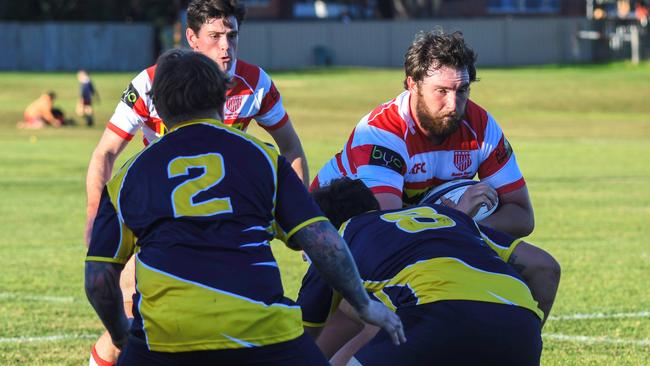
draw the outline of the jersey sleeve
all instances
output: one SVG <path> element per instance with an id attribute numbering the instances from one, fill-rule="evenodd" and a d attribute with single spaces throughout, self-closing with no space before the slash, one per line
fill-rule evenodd
<path id="1" fill-rule="evenodd" d="M 144 122 L 150 119 L 150 113 L 148 107 L 150 102 L 148 92 L 151 88 L 150 73 L 149 69 L 143 71 L 135 77 L 124 91 L 113 115 L 108 122 L 107 128 L 114 132 L 124 139 L 130 141 Z"/>
<path id="2" fill-rule="evenodd" d="M 307 191 L 303 183 L 302 183 L 284 157 L 278 156 L 278 185 L 275 218 L 281 232 L 278 233 L 278 238 L 287 243 L 292 235 L 309 224 L 320 221 L 327 221 L 327 219 Z"/>
<path id="3" fill-rule="evenodd" d="M 478 172 L 480 180 L 487 183 L 496 189 L 499 194 L 508 193 L 524 186 L 525 181 L 516 161 L 515 155 L 511 146 L 497 123 L 489 113 L 487 115 L 487 121 L 484 133 L 484 140 L 481 148 L 481 162 Z"/>
<path id="4" fill-rule="evenodd" d="M 498 256 L 506 262 L 509 260 L 510 256 L 515 249 L 515 248 L 523 241 L 508 234 L 483 225 L 477 224 L 477 226 L 485 243 L 496 252 Z"/>
<path id="5" fill-rule="evenodd" d="M 297 302 L 301 307 L 303 319 L 303 325 L 311 327 L 323 327 L 329 316 L 337 309 L 341 299 L 340 295 L 325 283 L 312 264 L 308 270 L 303 279 L 301 287 L 298 295 Z"/>
<path id="6" fill-rule="evenodd" d="M 404 141 L 395 135 L 376 126 L 360 123 L 355 129 L 342 154 L 342 161 L 346 161 L 350 165 L 349 170 L 369 188 L 374 193 L 391 193 L 401 197 L 404 184 L 404 177 L 407 171 L 408 155 Z"/>
<path id="7" fill-rule="evenodd" d="M 86 261 L 95 261 L 125 264 L 133 253 L 135 249 L 135 237 L 131 230 L 126 227 L 118 215 L 107 189 L 105 188 L 102 194 L 97 215 L 94 222 L 90 243 L 86 258 Z"/>
<path id="8" fill-rule="evenodd" d="M 283 106 L 282 99 L 280 93 L 266 72 L 260 68 L 260 72 L 258 84 L 262 93 L 260 109 L 255 119 L 260 126 L 267 130 L 275 130 L 280 128 L 285 125 L 289 118 L 289 117 Z"/>

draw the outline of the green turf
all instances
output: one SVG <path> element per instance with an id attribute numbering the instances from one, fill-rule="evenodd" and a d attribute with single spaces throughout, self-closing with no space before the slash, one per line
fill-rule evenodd
<path id="1" fill-rule="evenodd" d="M 566 67 L 556 66 L 478 70 L 481 81 L 472 86 L 472 98 L 490 111 L 501 124 L 516 151 L 518 162 L 526 177 L 535 207 L 537 226 L 531 240 L 554 254 L 563 266 L 562 282 L 554 311 L 554 315 L 641 313 L 627 318 L 549 320 L 547 326 L 542 365 L 649 365 L 650 357 L 650 295 L 647 290 L 650 271 L 650 251 L 647 244 L 650 226 L 650 63 L 635 66 L 619 63 L 607 65 Z M 103 127 L 32 131 L 19 131 L 14 128 L 25 106 L 41 92 L 53 88 L 59 95 L 58 103 L 68 114 L 73 112 L 78 85 L 72 73 L 0 73 L 0 239 L 0 365 L 78 365 L 86 362 L 93 335 L 98 335 L 102 328 L 83 294 L 83 258 L 85 253 L 82 240 L 85 212 L 85 169 Z M 343 69 L 272 73 L 304 145 L 313 176 L 322 163 L 340 149 L 358 119 L 379 103 L 390 99 L 402 90 L 401 70 Z M 98 123 L 103 126 L 133 74 L 92 74 L 103 101 L 96 106 Z M 298 255 L 275 243 L 273 247 L 281 264 L 284 284 L 289 297 L 295 297 L 305 267 Z M 117 164 L 142 147 L 139 141 L 133 141 Z M 268 140 L 268 136 L 256 126 L 250 132 Z"/>

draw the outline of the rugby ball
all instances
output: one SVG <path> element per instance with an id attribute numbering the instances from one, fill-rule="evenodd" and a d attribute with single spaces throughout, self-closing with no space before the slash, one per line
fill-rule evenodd
<path id="1" fill-rule="evenodd" d="M 456 203 L 458 203 L 461 197 L 468 188 L 473 185 L 479 183 L 479 181 L 468 179 L 458 179 L 440 185 L 433 188 L 427 192 L 420 202 L 421 203 L 438 204 L 442 204 L 442 198 L 448 199 Z M 491 215 L 495 211 L 498 206 L 498 198 L 496 203 L 492 208 L 488 210 L 486 205 L 482 205 L 474 216 L 473 219 L 477 221 L 481 221 Z"/>

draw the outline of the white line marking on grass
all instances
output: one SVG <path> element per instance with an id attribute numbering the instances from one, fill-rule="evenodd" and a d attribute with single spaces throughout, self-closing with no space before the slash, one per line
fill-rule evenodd
<path id="1" fill-rule="evenodd" d="M 6 299 L 24 301 L 50 302 L 63 303 L 71 303 L 77 300 L 73 297 L 48 296 L 42 295 L 16 294 L 16 293 L 0 292 L 0 299 Z"/>
<path id="2" fill-rule="evenodd" d="M 650 311 L 643 311 L 639 312 L 619 313 L 608 314 L 604 313 L 580 314 L 564 315 L 554 316 L 550 316 L 548 320 L 579 320 L 602 319 L 608 319 L 631 318 L 646 318 L 650 317 Z"/>
<path id="3" fill-rule="evenodd" d="M 64 334 L 62 335 L 40 336 L 34 336 L 30 337 L 26 336 L 18 337 L 4 337 L 0 338 L 0 344 L 5 343 L 26 343 L 47 342 L 65 340 L 88 339 L 98 338 L 100 336 L 97 334 Z"/>
<path id="4" fill-rule="evenodd" d="M 623 345 L 646 346 L 650 346 L 650 339 L 623 339 L 604 336 L 598 336 L 594 337 L 590 336 L 576 336 L 560 334 L 543 334 L 544 338 L 557 341 L 565 341 L 578 343 L 595 344 L 619 344 Z"/>

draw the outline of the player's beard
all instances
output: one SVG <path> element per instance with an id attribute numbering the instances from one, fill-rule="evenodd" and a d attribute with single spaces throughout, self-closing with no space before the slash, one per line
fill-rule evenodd
<path id="1" fill-rule="evenodd" d="M 442 139 L 454 133 L 459 128 L 462 118 L 462 114 L 458 114 L 454 111 L 446 113 L 433 113 L 424 101 L 422 95 L 419 91 L 415 111 L 420 126 L 430 138 Z"/>

